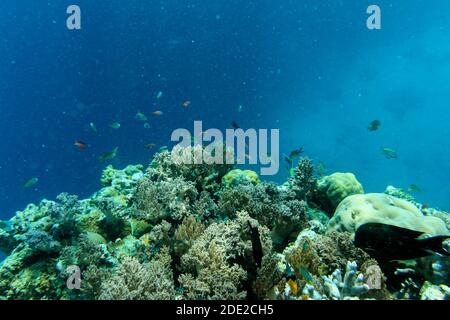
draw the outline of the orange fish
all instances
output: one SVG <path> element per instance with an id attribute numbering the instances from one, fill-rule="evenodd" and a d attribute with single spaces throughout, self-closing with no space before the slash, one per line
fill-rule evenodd
<path id="1" fill-rule="evenodd" d="M 293 295 L 296 295 L 298 292 L 298 286 L 296 282 L 297 281 L 295 281 L 291 279 L 289 279 L 287 283 L 288 284 Z"/>
<path id="2" fill-rule="evenodd" d="M 79 149 L 82 150 L 86 149 L 87 148 L 87 144 L 81 141 L 77 140 L 74 142 L 74 146 Z"/>
<path id="3" fill-rule="evenodd" d="M 182 106 L 185 108 L 188 108 L 191 104 L 191 102 L 187 100 L 188 101 L 183 102 Z"/>
<path id="4" fill-rule="evenodd" d="M 152 115 L 157 116 L 162 116 L 163 114 L 163 112 L 158 110 L 153 112 L 152 111 Z"/>

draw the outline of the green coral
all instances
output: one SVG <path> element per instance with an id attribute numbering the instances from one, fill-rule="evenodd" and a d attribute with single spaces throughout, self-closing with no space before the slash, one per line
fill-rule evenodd
<path id="1" fill-rule="evenodd" d="M 356 178 L 354 174 L 350 173 L 340 173 L 338 172 L 324 177 L 317 181 L 317 197 L 322 208 L 331 216 L 334 212 L 334 211 L 342 200 L 351 195 L 359 194 L 363 194 L 364 190 L 362 186 Z"/>
<path id="2" fill-rule="evenodd" d="M 246 170 L 234 169 L 227 173 L 222 179 L 222 184 L 226 187 L 234 187 L 240 184 L 244 183 L 250 183 L 254 185 L 258 184 L 260 181 L 258 174 L 254 171 L 250 170 Z"/>

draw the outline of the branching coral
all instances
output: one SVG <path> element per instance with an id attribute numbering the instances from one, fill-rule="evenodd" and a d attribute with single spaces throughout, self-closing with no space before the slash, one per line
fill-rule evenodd
<path id="1" fill-rule="evenodd" d="M 157 223 L 164 219 L 170 219 L 180 221 L 191 213 L 191 204 L 197 199 L 198 193 L 193 183 L 186 181 L 181 178 L 177 178 L 170 181 L 156 181 L 154 182 L 147 178 L 143 178 L 139 182 L 134 199 L 137 209 L 145 213 L 146 219 L 154 223 Z"/>
<path id="2" fill-rule="evenodd" d="M 146 264 L 142 264 L 136 259 L 132 257 L 126 257 L 119 266 L 116 273 L 112 275 L 102 284 L 99 299 L 104 300 L 167 300 L 175 298 L 175 292 L 171 267 L 171 259 L 168 249 L 164 248 L 153 260 Z"/>
<path id="3" fill-rule="evenodd" d="M 294 170 L 294 176 L 290 178 L 289 183 L 291 189 L 295 192 L 297 199 L 308 201 L 312 199 L 316 191 L 317 183 L 317 179 L 314 172 L 314 166 L 311 160 L 303 156 L 300 160 L 297 166 Z"/>
<path id="4" fill-rule="evenodd" d="M 247 271 L 253 264 L 253 248 L 249 223 L 258 228 L 264 255 L 270 253 L 272 248 L 268 229 L 260 225 L 245 212 L 238 212 L 235 220 L 231 220 L 225 223 L 212 223 L 193 243 L 188 251 L 181 259 L 181 268 L 184 273 L 180 276 L 179 280 L 187 298 L 212 299 L 243 299 L 246 295 L 244 283 L 247 278 Z"/>
<path id="5" fill-rule="evenodd" d="M 345 273 L 343 278 L 340 269 L 336 269 L 331 275 L 322 277 L 323 283 L 323 292 L 317 292 L 313 285 L 307 284 L 303 290 L 303 295 L 308 297 L 311 299 L 325 299 L 338 300 L 355 299 L 367 293 L 370 289 L 368 285 L 364 281 L 364 277 L 362 273 L 358 273 L 357 265 L 356 262 L 348 262 L 347 264 Z"/>
<path id="6" fill-rule="evenodd" d="M 146 174 L 150 179 L 152 181 L 167 181 L 179 177 L 186 181 L 193 182 L 198 191 L 209 191 L 213 193 L 220 187 L 221 179 L 233 166 L 226 164 L 207 164 L 209 163 L 206 158 L 205 161 L 199 161 L 197 165 L 193 160 L 197 154 L 205 155 L 203 146 L 198 145 L 191 147 L 183 148 L 179 146 L 175 146 L 172 152 L 165 151 L 160 153 L 155 156 Z M 177 161 L 177 156 L 181 154 L 185 155 L 188 154 L 192 155 L 192 162 L 183 162 Z"/>
<path id="7" fill-rule="evenodd" d="M 262 183 L 255 185 L 249 183 L 247 184 L 241 184 L 235 188 L 231 189 L 227 188 L 220 193 L 219 210 L 233 219 L 234 214 L 240 210 L 248 212 L 251 217 L 255 219 L 260 223 L 270 228 L 272 232 L 272 239 L 276 245 L 281 245 L 292 232 L 298 232 L 306 226 L 307 214 L 307 206 L 305 202 L 295 199 L 295 193 L 286 188 L 280 188 L 273 184 L 267 183 Z"/>
<path id="8" fill-rule="evenodd" d="M 189 216 L 184 219 L 182 223 L 175 232 L 174 237 L 174 249 L 176 254 L 181 257 L 184 254 L 191 248 L 195 240 L 202 235 L 205 229 L 204 225 L 200 222 L 193 216 Z"/>

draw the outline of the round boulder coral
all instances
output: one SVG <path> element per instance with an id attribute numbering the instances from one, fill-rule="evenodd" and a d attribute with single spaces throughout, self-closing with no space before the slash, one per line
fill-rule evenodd
<path id="1" fill-rule="evenodd" d="M 260 181 L 259 177 L 257 173 L 251 170 L 246 170 L 234 169 L 227 173 L 222 179 L 222 183 L 227 187 L 233 187 L 243 183 L 252 183 L 253 185 L 257 185 Z"/>
<path id="2" fill-rule="evenodd" d="M 431 235 L 448 235 L 449 232 L 442 220 L 438 218 L 429 216 L 424 216 L 419 209 L 409 202 L 389 195 L 373 193 L 374 194 L 356 195 L 349 196 L 340 203 L 334 215 L 328 224 L 327 231 L 346 231 L 353 233 L 362 225 L 368 223 L 382 223 L 418 231 Z"/>
<path id="3" fill-rule="evenodd" d="M 334 211 L 342 200 L 351 195 L 359 194 L 363 194 L 364 190 L 361 184 L 359 183 L 354 174 L 350 173 L 342 173 L 338 172 L 320 179 L 317 184 L 318 191 L 319 201 L 324 210 L 331 215 L 332 215 Z"/>

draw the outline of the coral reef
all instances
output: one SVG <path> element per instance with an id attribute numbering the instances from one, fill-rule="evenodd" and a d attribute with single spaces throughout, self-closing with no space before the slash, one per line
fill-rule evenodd
<path id="1" fill-rule="evenodd" d="M 432 235 L 449 235 L 449 232 L 442 220 L 436 217 L 426 216 L 416 207 L 410 202 L 391 196 L 384 194 L 367 194 L 363 195 L 356 195 L 350 196 L 343 200 L 338 207 L 328 226 L 328 231 L 345 231 L 353 233 L 363 224 L 373 222 L 384 223 L 400 227 L 423 232 Z"/>
<path id="2" fill-rule="evenodd" d="M 362 194 L 362 188 L 352 174 L 336 174 L 317 180 L 311 160 L 302 157 L 286 183 L 280 185 L 262 181 L 254 171 L 234 169 L 229 165 L 180 163 L 178 156 L 209 156 L 201 145 L 158 152 L 148 167 L 132 165 L 120 170 L 110 166 L 106 167 L 100 179 L 101 189 L 85 200 L 63 192 L 53 201 L 44 199 L 39 204 L 31 204 L 7 221 L 0 221 L 0 248 L 7 256 L 0 266 L 0 299 L 102 299 L 115 300 L 138 299 L 286 299 L 293 300 L 318 299 L 449 299 L 449 258 L 436 255 L 417 259 L 407 265 L 397 265 L 392 272 L 354 244 L 353 233 L 361 223 L 378 221 L 425 232 L 430 235 L 448 234 L 449 213 L 422 205 L 400 189 L 389 187 L 384 194 Z M 71 289 L 67 284 L 72 267 L 80 268 L 81 289 Z M 336 212 L 330 221 L 329 216 L 336 206 Z M 388 286 L 387 279 L 395 284 Z"/>
<path id="3" fill-rule="evenodd" d="M 303 290 L 303 295 L 311 299 L 321 300 L 326 299 L 337 300 L 356 299 L 365 294 L 370 290 L 369 286 L 365 283 L 364 277 L 362 273 L 358 273 L 357 264 L 354 262 L 348 262 L 347 264 L 345 273 L 343 278 L 340 269 L 336 269 L 331 275 L 322 277 L 323 281 L 322 286 L 322 292 L 317 291 L 316 288 L 312 285 L 307 284 Z"/>
<path id="4" fill-rule="evenodd" d="M 339 203 L 347 197 L 351 195 L 360 194 L 364 194 L 364 190 L 361 184 L 359 183 L 354 174 L 350 173 L 338 173 L 323 177 L 317 182 L 317 197 L 318 201 L 323 209 L 331 216 L 332 216 Z"/>

